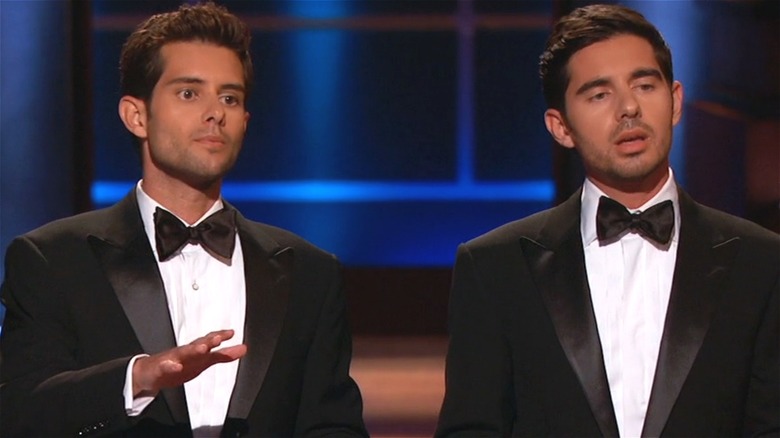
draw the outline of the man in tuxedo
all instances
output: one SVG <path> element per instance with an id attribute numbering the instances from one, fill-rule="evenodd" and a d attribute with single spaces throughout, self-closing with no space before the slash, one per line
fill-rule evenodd
<path id="1" fill-rule="evenodd" d="M 450 300 L 450 340 L 446 370 L 446 391 L 436 436 L 719 436 L 776 435 L 780 430 L 780 323 L 780 237 L 751 223 L 698 204 L 677 186 L 668 160 L 673 128 L 681 118 L 683 87 L 673 79 L 671 53 L 658 31 L 636 11 L 620 6 L 593 5 L 575 10 L 556 24 L 539 64 L 548 109 L 544 117 L 547 129 L 560 145 L 579 150 L 587 178 L 579 192 L 558 206 L 501 227 L 459 246 Z"/>
<path id="2" fill-rule="evenodd" d="M 208 2 L 151 17 L 132 33 L 123 47 L 120 63 L 122 93 L 118 112 L 126 128 L 138 139 L 143 178 L 123 200 L 111 207 L 54 222 L 15 239 L 8 249 L 2 298 L 7 310 L 1 341 L 0 395 L 2 436 L 122 435 L 133 436 L 365 436 L 360 391 L 349 375 L 351 348 L 339 262 L 332 256 L 287 231 L 247 220 L 220 197 L 222 178 L 237 159 L 249 117 L 245 105 L 254 75 L 249 51 L 250 33 L 245 24 L 222 8 Z"/>

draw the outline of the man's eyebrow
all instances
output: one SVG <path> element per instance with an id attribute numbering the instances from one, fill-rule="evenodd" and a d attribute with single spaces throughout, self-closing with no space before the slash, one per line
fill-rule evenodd
<path id="1" fill-rule="evenodd" d="M 609 85 L 612 82 L 606 78 L 597 78 L 587 82 L 578 88 L 575 94 L 577 95 L 581 95 L 591 89 L 598 87 Z"/>
<path id="2" fill-rule="evenodd" d="M 170 79 L 165 85 L 188 84 L 204 85 L 207 82 L 205 80 L 197 77 L 184 76 Z M 226 83 L 219 86 L 220 91 L 230 90 L 239 92 L 246 93 L 246 87 L 239 83 Z"/>
<path id="3" fill-rule="evenodd" d="M 184 76 L 182 77 L 177 77 L 172 79 L 168 81 L 165 85 L 181 84 L 202 84 L 206 82 L 203 79 L 195 77 Z"/>
<path id="4" fill-rule="evenodd" d="M 242 93 L 246 93 L 246 88 L 244 85 L 236 83 L 228 83 L 220 86 L 220 91 L 230 90 L 233 91 L 237 91 Z"/>
<path id="5" fill-rule="evenodd" d="M 634 71 L 631 75 L 631 80 L 634 80 L 642 78 L 649 77 L 655 78 L 659 80 L 663 80 L 663 76 L 659 70 L 654 68 L 642 68 Z"/>

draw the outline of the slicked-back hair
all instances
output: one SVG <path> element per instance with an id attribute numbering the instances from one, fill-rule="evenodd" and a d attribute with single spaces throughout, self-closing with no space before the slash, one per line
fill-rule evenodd
<path id="1" fill-rule="evenodd" d="M 672 56 L 669 48 L 659 31 L 638 12 L 626 7 L 617 5 L 592 5 L 579 8 L 559 20 L 555 25 L 552 33 L 548 39 L 545 50 L 540 57 L 539 70 L 544 96 L 548 107 L 565 112 L 565 93 L 570 81 L 568 66 L 570 58 L 578 51 L 595 43 L 603 41 L 619 35 L 633 35 L 645 39 L 652 46 L 656 60 L 665 79 L 670 85 L 673 81 Z"/>
<path id="2" fill-rule="evenodd" d="M 164 69 L 163 60 L 160 54 L 161 48 L 166 44 L 176 42 L 203 42 L 230 49 L 237 55 L 242 65 L 246 92 L 250 91 L 254 75 L 250 52 L 251 33 L 245 23 L 222 7 L 209 2 L 192 5 L 183 5 L 176 11 L 154 15 L 139 25 L 126 41 L 120 54 L 120 83 L 122 95 L 129 95 L 143 100 L 148 103 L 151 98 L 152 92 Z"/>

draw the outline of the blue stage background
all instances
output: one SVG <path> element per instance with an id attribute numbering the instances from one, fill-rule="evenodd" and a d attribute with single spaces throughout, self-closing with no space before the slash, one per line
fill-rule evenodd
<path id="1" fill-rule="evenodd" d="M 241 160 L 228 177 L 224 194 L 250 218 L 293 230 L 340 257 L 348 268 L 446 269 L 451 265 L 457 244 L 501 224 L 549 207 L 559 195 L 554 180 L 553 145 L 541 122 L 544 107 L 536 71 L 537 59 L 558 10 L 593 2 L 574 0 L 441 0 L 425 1 L 343 0 L 229 1 L 219 1 L 247 20 L 253 29 L 257 87 L 248 105 L 252 116 Z M 123 39 L 149 14 L 174 9 L 180 1 L 93 0 L 87 1 L 40 0 L 36 1 L 0 1 L 0 247 L 3 254 L 12 238 L 47 222 L 89 208 L 103 207 L 125 195 L 141 174 L 132 142 L 118 118 L 118 55 Z M 685 85 L 686 113 L 675 131 L 672 165 L 681 184 L 707 203 L 750 218 L 750 203 L 764 209 L 770 221 L 777 216 L 776 141 L 772 128 L 778 117 L 778 3 L 770 0 L 730 2 L 628 0 L 620 2 L 639 10 L 660 28 L 674 52 L 675 77 Z M 89 38 L 74 37 L 86 31 Z"/>
<path id="2" fill-rule="evenodd" d="M 500 2 L 481 10 L 477 2 L 433 1 L 330 1 L 224 2 L 252 25 L 257 85 L 248 105 L 251 117 L 242 157 L 227 181 L 224 198 L 235 203 L 247 217 L 292 230 L 340 257 L 347 266 L 450 266 L 457 244 L 501 224 L 551 206 L 555 192 L 551 176 L 551 142 L 541 122 L 544 107 L 536 71 L 536 61 L 545 41 L 551 12 L 551 2 L 518 2 L 509 10 Z M 118 74 L 115 61 L 133 18 L 149 13 L 148 4 L 96 0 L 94 23 L 95 180 L 91 191 L 97 208 L 114 202 L 129 190 L 140 175 L 132 142 L 116 116 Z M 526 18 L 506 29 L 481 28 L 479 17 L 499 11 Z M 159 1 L 154 8 L 165 11 L 174 5 Z"/>

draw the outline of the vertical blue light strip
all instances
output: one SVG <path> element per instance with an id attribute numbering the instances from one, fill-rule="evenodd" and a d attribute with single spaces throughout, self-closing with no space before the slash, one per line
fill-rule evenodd
<path id="1" fill-rule="evenodd" d="M 296 99 L 292 106 L 297 112 L 296 127 L 299 131 L 302 150 L 298 165 L 302 167 L 302 173 L 319 179 L 332 174 L 339 167 L 340 150 L 345 142 L 344 136 L 349 134 L 339 127 L 343 114 L 350 103 L 351 96 L 340 96 L 342 82 L 351 80 L 345 66 L 355 62 L 353 54 L 347 52 L 347 35 L 344 29 L 313 28 L 297 30 L 290 35 L 291 46 L 293 85 L 292 95 Z M 316 215 L 308 214 L 306 209 L 300 208 L 296 212 L 289 225 L 304 230 L 308 239 L 334 251 L 338 248 L 345 248 L 349 243 L 349 237 L 344 233 L 334 232 L 333 227 L 337 225 L 346 229 L 354 228 L 356 219 L 352 212 L 346 209 L 320 209 Z M 296 17 L 310 19 L 342 19 L 350 13 L 351 2 L 347 0 L 329 0 L 325 1 L 286 1 L 288 11 Z"/>
<path id="2" fill-rule="evenodd" d="M 684 102 L 693 102 L 700 96 L 704 81 L 705 68 L 703 64 L 703 42 L 701 37 L 706 18 L 698 2 L 688 1 L 663 1 L 629 0 L 625 5 L 637 10 L 658 28 L 672 51 L 675 80 L 679 80 L 683 84 L 684 94 Z M 683 120 L 674 128 L 674 146 L 670 154 L 671 166 L 677 170 L 675 177 L 681 185 L 685 185 L 685 113 L 683 110 Z"/>
<path id="3" fill-rule="evenodd" d="M 473 6 L 473 0 L 458 0 L 457 24 L 458 34 L 458 56 L 457 125 L 457 171 L 459 185 L 469 186 L 474 183 L 475 120 L 474 95 L 475 78 L 474 65 L 474 44 L 475 20 Z"/>
<path id="4" fill-rule="evenodd" d="M 5 254 L 5 250 L 14 237 L 52 220 L 73 214 L 72 136 L 73 128 L 69 110 L 73 107 L 73 99 L 70 68 L 72 64 L 70 26 L 71 2 L 55 1 L 0 1 L 0 163 L 0 253 Z M 0 325 L 4 314 L 4 308 L 0 304 Z M 0 277 L 4 277 L 4 266 L 0 263 Z"/>
<path id="5" fill-rule="evenodd" d="M 339 82 L 345 80 L 344 76 L 345 36 L 343 31 L 331 29 L 300 29 L 291 35 L 292 56 L 294 81 L 295 86 L 291 92 L 297 102 L 294 106 L 298 112 L 298 125 L 301 132 L 301 141 L 308 147 L 300 165 L 306 168 L 305 174 L 319 176 L 325 174 L 337 164 L 332 161 L 339 155 L 333 152 L 343 142 L 335 133 L 340 131 L 334 128 L 339 118 L 333 109 L 340 103 Z M 297 17 L 320 19 L 340 18 L 348 13 L 348 2 L 341 0 L 329 1 L 291 1 L 286 3 L 289 12 Z"/>

